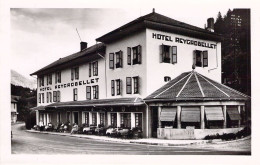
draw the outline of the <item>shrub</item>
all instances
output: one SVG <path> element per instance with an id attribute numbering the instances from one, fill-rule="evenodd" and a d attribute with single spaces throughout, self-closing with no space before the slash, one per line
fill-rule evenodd
<path id="1" fill-rule="evenodd" d="M 219 135 L 218 133 L 215 135 L 208 135 L 203 138 L 206 140 L 218 139 L 227 140 L 234 140 L 238 138 L 240 138 L 251 135 L 251 129 L 249 127 L 245 127 L 245 128 L 241 130 L 236 133 L 224 133 L 223 135 Z"/>

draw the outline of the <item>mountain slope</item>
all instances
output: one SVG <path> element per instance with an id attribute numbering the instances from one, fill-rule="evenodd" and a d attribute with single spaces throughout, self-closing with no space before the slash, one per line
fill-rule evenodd
<path id="1" fill-rule="evenodd" d="M 26 87 L 32 89 L 36 89 L 37 85 L 37 80 L 35 79 L 36 80 L 31 80 L 28 78 L 27 78 L 19 73 L 13 70 L 11 70 L 11 84 L 16 85 L 14 86 L 19 86 Z"/>

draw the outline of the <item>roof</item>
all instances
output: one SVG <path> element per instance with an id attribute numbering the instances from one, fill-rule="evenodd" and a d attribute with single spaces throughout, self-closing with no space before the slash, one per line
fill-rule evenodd
<path id="1" fill-rule="evenodd" d="M 102 42 L 107 43 L 111 42 L 115 40 L 139 31 L 146 28 L 163 31 L 177 33 L 175 34 L 180 34 L 188 36 L 202 39 L 206 39 L 216 41 L 221 41 L 221 37 L 220 35 L 198 27 L 181 22 L 165 16 L 154 12 L 151 13 L 146 15 L 138 18 L 114 30 L 96 39 L 98 41 Z"/>
<path id="2" fill-rule="evenodd" d="M 45 106 L 40 106 L 31 108 L 29 108 L 33 111 L 38 110 L 44 110 L 45 108 Z"/>
<path id="3" fill-rule="evenodd" d="M 160 88 L 144 99 L 146 102 L 157 101 L 179 101 L 192 100 L 196 101 L 203 100 L 203 101 L 210 100 L 246 100 L 250 97 L 246 95 L 229 87 L 208 78 L 200 74 L 193 70 L 194 71 L 183 73 Z"/>
<path id="4" fill-rule="evenodd" d="M 125 98 L 107 99 L 87 100 L 81 101 L 60 102 L 58 102 L 45 106 L 45 108 L 56 108 L 73 107 L 96 107 L 113 106 L 137 106 L 144 105 L 144 101 L 140 98 L 136 97 L 138 98 L 133 97 L 135 98 Z"/>
<path id="5" fill-rule="evenodd" d="M 100 58 L 102 58 L 96 53 L 98 52 L 103 55 L 104 55 L 105 49 L 105 45 L 102 43 L 98 43 L 100 44 L 96 44 L 88 48 L 76 53 L 70 55 L 59 59 L 50 64 L 31 74 L 32 75 L 39 75 L 51 72 L 56 71 L 59 69 L 63 69 L 68 67 L 77 65 L 82 63 Z M 87 57 L 89 58 L 86 58 Z"/>

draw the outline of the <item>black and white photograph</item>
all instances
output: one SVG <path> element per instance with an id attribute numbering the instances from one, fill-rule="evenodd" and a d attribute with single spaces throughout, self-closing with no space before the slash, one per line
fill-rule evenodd
<path id="1" fill-rule="evenodd" d="M 0 104 L 5 104 L 1 110 L 8 111 L 7 116 L 1 116 L 4 136 L 8 138 L 5 145 L 10 152 L 8 158 L 20 158 L 24 161 L 37 162 L 44 156 L 45 161 L 51 161 L 56 156 L 77 161 L 114 164 L 99 158 L 106 157 L 110 159 L 123 157 L 121 163 L 136 156 L 151 155 L 151 160 L 158 156 L 170 156 L 163 160 L 149 163 L 169 163 L 170 158 L 178 160 L 178 164 L 186 157 L 213 159 L 212 155 L 233 159 L 251 159 L 253 154 L 258 152 L 252 152 L 252 135 L 256 134 L 257 126 L 251 118 L 257 109 L 251 103 L 257 96 L 252 86 L 253 74 L 251 62 L 253 64 L 252 45 L 254 9 L 250 6 L 246 6 L 216 3 L 206 3 L 203 8 L 203 1 L 193 6 L 183 4 L 175 7 L 174 1 L 165 6 L 140 5 L 134 8 L 106 6 L 88 6 L 86 2 L 81 7 L 68 6 L 64 7 L 55 5 L 50 7 L 33 5 L 28 7 L 16 5 L 8 7 L 8 17 L 2 17 L 1 23 L 8 18 L 8 51 L 1 55 L 1 68 L 7 67 L 3 72 L 8 71 L 7 82 L 0 86 L 6 91 L 0 95 L 8 100 Z M 4 56 L 8 56 L 8 62 L 3 61 Z M 3 163 L 9 164 L 6 157 Z"/>

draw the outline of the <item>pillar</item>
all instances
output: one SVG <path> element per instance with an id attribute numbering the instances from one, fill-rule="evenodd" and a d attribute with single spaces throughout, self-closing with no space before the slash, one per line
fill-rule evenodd
<path id="1" fill-rule="evenodd" d="M 44 125 L 47 125 L 46 113 L 44 113 Z"/>
<path id="2" fill-rule="evenodd" d="M 111 124 L 111 113 L 109 112 L 107 112 L 107 126 L 110 126 Z"/>
<path id="3" fill-rule="evenodd" d="M 120 122 L 121 124 L 120 119 L 120 114 L 121 113 L 117 112 L 117 127 L 120 127 Z"/>
<path id="4" fill-rule="evenodd" d="M 238 112 L 240 115 L 241 117 L 241 106 L 238 106 Z M 239 120 L 238 122 L 238 126 L 239 128 L 241 124 L 241 120 Z"/>
<path id="5" fill-rule="evenodd" d="M 89 112 L 89 126 L 92 125 L 92 112 Z"/>
<path id="6" fill-rule="evenodd" d="M 227 128 L 227 116 L 226 105 L 223 105 L 223 108 L 224 120 L 223 128 Z"/>
<path id="7" fill-rule="evenodd" d="M 100 112 L 97 112 L 97 127 L 100 123 Z"/>
<path id="8" fill-rule="evenodd" d="M 160 105 L 158 108 L 158 128 L 161 128 L 161 122 L 160 117 L 161 119 L 161 113 L 162 107 Z"/>
<path id="9" fill-rule="evenodd" d="M 36 125 L 39 125 L 39 112 L 40 111 L 36 110 Z"/>
<path id="10" fill-rule="evenodd" d="M 181 106 L 177 106 L 177 128 L 180 129 L 181 129 Z"/>
<path id="11" fill-rule="evenodd" d="M 201 129 L 205 129 L 205 122 L 204 118 L 205 114 L 205 106 L 201 106 Z"/>
<path id="12" fill-rule="evenodd" d="M 131 128 L 134 128 L 135 126 L 135 113 L 133 112 L 131 112 Z"/>

